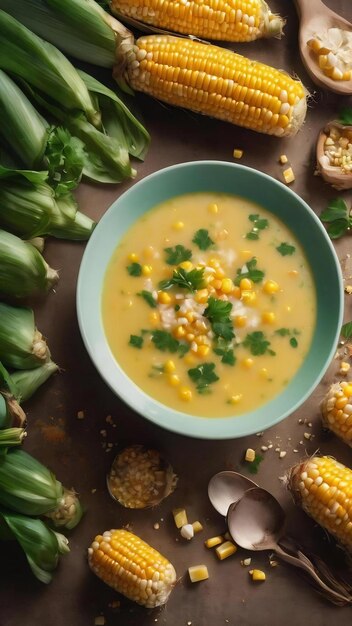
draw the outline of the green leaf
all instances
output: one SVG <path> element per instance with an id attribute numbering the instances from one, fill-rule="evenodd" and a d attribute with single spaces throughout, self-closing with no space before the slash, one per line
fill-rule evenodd
<path id="1" fill-rule="evenodd" d="M 155 300 L 153 295 L 152 292 L 146 290 L 142 290 L 142 291 L 137 293 L 137 295 L 143 298 L 148 305 L 152 308 L 156 308 L 157 306 L 156 300 Z"/>
<path id="2" fill-rule="evenodd" d="M 216 335 L 223 338 L 227 341 L 231 341 L 235 336 L 232 323 L 230 319 L 220 322 L 214 322 L 212 325 L 212 329 L 215 335 Z"/>
<path id="3" fill-rule="evenodd" d="M 134 262 L 127 266 L 127 270 L 130 276 L 138 277 L 141 276 L 142 270 L 142 266 L 138 263 Z"/>
<path id="4" fill-rule="evenodd" d="M 275 329 L 275 334 L 276 334 L 283 337 L 285 336 L 289 336 L 291 333 L 290 329 L 288 328 L 280 328 L 276 330 Z"/>
<path id="5" fill-rule="evenodd" d="M 352 125 L 352 108 L 350 107 L 345 107 L 340 111 L 338 121 L 343 125 Z"/>
<path id="6" fill-rule="evenodd" d="M 190 345 L 186 343 L 182 343 L 180 342 L 178 347 L 179 357 L 181 358 L 186 354 L 188 353 L 190 349 Z"/>
<path id="7" fill-rule="evenodd" d="M 166 263 L 170 265 L 178 265 L 182 262 L 189 260 L 192 256 L 192 251 L 186 248 L 182 245 L 179 244 L 174 247 L 169 247 L 164 249 L 167 255 Z"/>
<path id="8" fill-rule="evenodd" d="M 344 324 L 343 325 L 341 329 L 341 336 L 348 340 L 352 338 L 352 321 L 351 321 Z"/>
<path id="9" fill-rule="evenodd" d="M 173 271 L 173 275 L 171 279 L 164 280 L 159 283 L 159 287 L 164 290 L 174 286 L 185 289 L 191 292 L 204 287 L 204 268 L 198 269 L 194 269 L 188 272 L 181 268 Z"/>
<path id="10" fill-rule="evenodd" d="M 243 278 L 249 278 L 252 282 L 257 283 L 261 282 L 266 274 L 257 268 L 257 261 L 256 257 L 252 257 L 244 266 L 248 269 L 243 271 L 242 272 L 242 268 L 237 269 L 237 275 L 234 282 L 238 286 Z"/>
<path id="11" fill-rule="evenodd" d="M 327 228 L 327 232 L 331 239 L 336 239 L 344 235 L 346 232 L 349 226 L 349 222 L 347 220 L 343 219 L 339 219 L 329 224 Z"/>
<path id="12" fill-rule="evenodd" d="M 321 221 L 326 222 L 332 222 L 339 219 L 344 219 L 348 222 L 349 215 L 349 211 L 347 206 L 345 202 L 342 198 L 336 198 L 330 202 L 325 210 L 323 210 L 320 216 Z"/>
<path id="13" fill-rule="evenodd" d="M 131 334 L 133 335 L 130 335 L 129 345 L 138 349 L 141 349 L 143 345 L 144 340 L 142 336 L 135 335 Z"/>
<path id="14" fill-rule="evenodd" d="M 45 155 L 45 162 L 48 169 L 50 182 L 54 189 L 57 197 L 67 193 L 67 191 L 75 189 L 81 180 L 84 163 L 86 157 L 83 143 L 76 137 L 72 137 L 67 129 L 61 127 L 57 127 L 52 129 L 48 139 Z"/>
<path id="15" fill-rule="evenodd" d="M 234 338 L 233 324 L 229 316 L 232 309 L 232 303 L 218 299 L 211 296 L 208 301 L 207 306 L 204 312 L 204 316 L 210 321 L 214 334 L 228 341 Z"/>
<path id="16" fill-rule="evenodd" d="M 204 393 L 204 391 L 208 391 L 209 385 L 219 380 L 219 378 L 215 372 L 215 363 L 203 363 L 196 367 L 188 370 L 188 374 L 192 381 L 196 386 L 198 393 Z"/>
<path id="17" fill-rule="evenodd" d="M 249 473 L 253 474 L 257 474 L 258 472 L 259 466 L 263 460 L 264 458 L 262 455 L 256 454 L 256 456 L 253 462 L 247 462 L 246 464 L 247 470 L 248 468 Z"/>
<path id="18" fill-rule="evenodd" d="M 204 229 L 199 229 L 195 234 L 192 240 L 192 242 L 196 244 L 202 251 L 206 250 L 214 244 L 214 241 L 210 238 L 208 230 Z"/>
<path id="19" fill-rule="evenodd" d="M 252 240 L 256 240 L 259 239 L 259 231 L 266 229 L 269 225 L 269 221 L 265 218 L 261 218 L 259 214 L 251 214 L 250 216 L 249 214 L 249 219 L 253 224 L 253 226 L 251 230 L 245 235 L 246 239 Z"/>
<path id="20" fill-rule="evenodd" d="M 236 356 L 235 358 L 234 352 L 232 348 L 222 348 L 218 347 L 213 349 L 214 353 L 222 357 L 221 360 L 222 363 L 232 366 L 235 365 L 236 361 Z"/>
<path id="21" fill-rule="evenodd" d="M 290 341 L 289 342 L 291 346 L 291 347 L 296 348 L 298 347 L 298 342 L 296 338 L 295 337 L 291 337 Z"/>
<path id="22" fill-rule="evenodd" d="M 179 347 L 179 342 L 169 332 L 161 330 L 156 330 L 152 332 L 152 341 L 157 349 L 161 351 L 168 351 L 174 353 L 178 351 Z"/>
<path id="23" fill-rule="evenodd" d="M 249 349 L 252 355 L 256 356 L 265 354 L 267 352 L 273 355 L 273 351 L 269 349 L 270 343 L 265 337 L 264 333 L 261 331 L 254 331 L 254 332 L 247 334 L 243 342 L 243 346 Z"/>
<path id="24" fill-rule="evenodd" d="M 295 251 L 296 250 L 295 246 L 291 245 L 286 242 L 282 242 L 279 246 L 276 247 L 276 250 L 283 256 L 292 255 Z"/>

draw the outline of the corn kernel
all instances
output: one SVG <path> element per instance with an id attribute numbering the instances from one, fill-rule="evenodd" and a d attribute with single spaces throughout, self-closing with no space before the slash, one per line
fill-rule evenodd
<path id="1" fill-rule="evenodd" d="M 253 581 L 264 581 L 266 580 L 266 576 L 264 572 L 260 570 L 256 569 L 252 570 L 250 570 L 249 573 L 251 576 Z"/>
<path id="2" fill-rule="evenodd" d="M 241 299 L 245 304 L 252 305 L 256 302 L 256 293 L 253 291 L 247 290 L 243 290 L 241 295 Z"/>
<path id="3" fill-rule="evenodd" d="M 228 294 L 232 292 L 234 287 L 234 285 L 233 281 L 229 278 L 224 278 L 222 281 L 221 285 L 221 289 L 223 293 Z"/>
<path id="4" fill-rule="evenodd" d="M 202 525 L 199 521 L 196 521 L 192 523 L 193 529 L 195 534 L 203 530 L 203 526 Z"/>
<path id="5" fill-rule="evenodd" d="M 195 337 L 196 336 L 192 333 L 187 333 L 186 336 L 187 341 L 190 342 L 194 341 Z"/>
<path id="6" fill-rule="evenodd" d="M 267 379 L 268 379 L 269 375 L 268 369 L 266 368 L 261 368 L 259 372 L 261 377 Z"/>
<path id="7" fill-rule="evenodd" d="M 215 203 L 209 204 L 208 211 L 213 214 L 217 214 L 219 210 L 218 207 L 219 206 Z"/>
<path id="8" fill-rule="evenodd" d="M 176 368 L 176 366 L 173 360 L 167 360 L 164 365 L 164 371 L 167 373 L 171 373 L 175 372 Z"/>
<path id="9" fill-rule="evenodd" d="M 242 398 L 243 396 L 243 394 L 239 393 L 240 394 L 236 394 L 232 396 L 231 396 L 230 400 L 231 404 L 238 404 Z"/>
<path id="10" fill-rule="evenodd" d="M 149 317 L 150 322 L 155 326 L 156 325 L 160 322 L 160 317 L 159 312 L 155 311 L 151 311 L 153 312 L 150 312 Z"/>
<path id="11" fill-rule="evenodd" d="M 128 260 L 132 262 L 138 262 L 139 257 L 138 256 L 136 253 L 130 253 L 128 256 Z"/>
<path id="12" fill-rule="evenodd" d="M 180 383 L 180 379 L 178 375 L 176 374 L 170 374 L 168 378 L 169 384 L 174 387 L 179 385 Z"/>
<path id="13" fill-rule="evenodd" d="M 178 231 L 183 229 L 184 227 L 184 223 L 181 221 L 176 221 L 178 222 L 174 222 L 172 226 L 173 229 Z"/>
<path id="14" fill-rule="evenodd" d="M 208 579 L 209 577 L 208 570 L 206 566 L 207 565 L 195 565 L 197 566 L 192 566 L 188 568 L 188 571 L 191 582 L 193 583 Z"/>
<path id="15" fill-rule="evenodd" d="M 203 357 L 207 356 L 210 350 L 210 347 L 207 345 L 200 345 L 197 352 L 198 356 Z"/>
<path id="16" fill-rule="evenodd" d="M 213 279 L 212 284 L 212 285 L 216 290 L 220 290 L 222 285 L 222 280 L 220 279 Z"/>
<path id="17" fill-rule="evenodd" d="M 207 289 L 201 289 L 197 291 L 195 297 L 196 302 L 201 303 L 206 303 L 208 299 L 209 293 Z"/>
<path id="18" fill-rule="evenodd" d="M 208 266 L 214 269 L 218 269 L 216 268 L 220 267 L 220 263 L 218 259 L 214 258 L 210 258 L 212 259 L 209 259 Z"/>
<path id="19" fill-rule="evenodd" d="M 194 266 L 193 265 L 190 261 L 184 261 L 180 263 L 178 267 L 179 267 L 183 269 L 188 272 L 192 270 Z"/>
<path id="20" fill-rule="evenodd" d="M 185 337 L 186 333 L 186 331 L 184 327 L 183 326 L 179 326 L 175 329 L 174 333 L 175 337 L 180 338 L 181 338 Z"/>
<path id="21" fill-rule="evenodd" d="M 224 540 L 222 536 L 215 536 L 208 539 L 204 542 L 206 547 L 209 548 L 211 548 L 223 543 Z"/>
<path id="22" fill-rule="evenodd" d="M 295 178 L 295 176 L 292 168 L 290 167 L 283 171 L 283 175 L 285 183 L 288 184 L 294 182 Z"/>
<path id="23" fill-rule="evenodd" d="M 249 368 L 253 367 L 254 361 L 252 358 L 248 357 L 244 359 L 243 359 L 242 363 L 244 367 Z"/>
<path id="24" fill-rule="evenodd" d="M 218 279 L 223 279 L 225 276 L 225 272 L 221 267 L 217 267 L 215 273 L 215 278 Z"/>
<path id="25" fill-rule="evenodd" d="M 245 327 L 247 322 L 247 317 L 244 315 L 236 315 L 234 318 L 234 326 L 238 328 Z"/>
<path id="26" fill-rule="evenodd" d="M 286 164 L 288 161 L 288 159 L 286 155 L 285 154 L 281 154 L 279 158 L 279 162 L 282 164 Z"/>
<path id="27" fill-rule="evenodd" d="M 240 299 L 241 295 L 241 291 L 240 287 L 235 285 L 232 292 L 233 297 Z"/>
<path id="28" fill-rule="evenodd" d="M 153 258 L 155 253 L 153 246 L 148 246 L 144 249 L 143 253 L 146 258 Z"/>
<path id="29" fill-rule="evenodd" d="M 188 321 L 188 322 L 192 323 L 194 320 L 194 313 L 190 311 L 189 311 L 183 316 L 185 316 Z"/>
<path id="30" fill-rule="evenodd" d="M 184 508 L 177 508 L 172 510 L 172 512 L 175 524 L 177 528 L 180 528 L 185 525 L 188 524 L 188 521 L 186 512 Z"/>
<path id="31" fill-rule="evenodd" d="M 273 280 L 268 280 L 264 282 L 263 288 L 264 292 L 270 295 L 271 295 L 278 292 L 279 288 L 279 287 L 278 283 Z"/>
<path id="32" fill-rule="evenodd" d="M 143 276 L 150 276 L 152 272 L 152 266 L 150 265 L 142 265 L 142 272 Z"/>
<path id="33" fill-rule="evenodd" d="M 254 450 L 250 448 L 249 447 L 246 451 L 245 456 L 245 460 L 248 462 L 253 462 L 255 459 L 256 455 Z"/>
<path id="34" fill-rule="evenodd" d="M 262 313 L 262 321 L 263 323 L 272 324 L 275 322 L 276 318 L 275 313 L 273 312 L 267 312 L 269 311 Z"/>
<path id="35" fill-rule="evenodd" d="M 170 304 L 172 301 L 172 297 L 168 293 L 164 291 L 160 291 L 159 293 L 158 291 L 158 301 L 163 304 Z"/>
<path id="36" fill-rule="evenodd" d="M 243 155 L 243 150 L 239 149 L 234 149 L 233 152 L 233 157 L 237 159 L 241 159 Z"/>
<path id="37" fill-rule="evenodd" d="M 352 396 L 352 384 L 346 384 L 348 385 L 344 386 L 343 391 L 344 395 L 348 398 Z"/>
<path id="38" fill-rule="evenodd" d="M 228 557 L 237 552 L 237 546 L 230 541 L 226 541 L 215 549 L 215 551 L 219 559 L 222 560 Z"/>
<path id="39" fill-rule="evenodd" d="M 253 283 L 250 279 L 246 278 L 242 278 L 240 282 L 240 289 L 243 290 L 249 290 L 253 289 Z"/>
<path id="40" fill-rule="evenodd" d="M 192 391 L 188 387 L 182 386 L 179 391 L 180 397 L 181 399 L 185 401 L 189 401 L 192 400 Z"/>

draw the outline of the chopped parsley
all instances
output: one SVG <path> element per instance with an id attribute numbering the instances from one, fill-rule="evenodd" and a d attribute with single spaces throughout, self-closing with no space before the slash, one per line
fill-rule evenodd
<path id="1" fill-rule="evenodd" d="M 142 291 L 137 293 L 137 295 L 143 298 L 148 305 L 152 308 L 156 308 L 157 306 L 157 304 L 152 292 L 146 290 L 142 290 Z"/>
<path id="2" fill-rule="evenodd" d="M 291 347 L 296 348 L 298 346 L 298 342 L 296 338 L 295 337 L 291 337 L 289 341 L 289 342 L 291 346 Z"/>
<path id="3" fill-rule="evenodd" d="M 141 276 L 142 271 L 142 267 L 139 263 L 135 262 L 134 262 L 127 266 L 127 270 L 129 274 L 130 275 L 136 277 Z"/>
<path id="4" fill-rule="evenodd" d="M 219 380 L 219 378 L 215 372 L 215 363 L 203 363 L 194 368 L 188 370 L 188 374 L 192 381 L 195 383 L 197 391 L 202 394 L 206 393 L 210 393 L 209 385 Z"/>
<path id="5" fill-rule="evenodd" d="M 270 344 L 270 340 L 269 342 L 262 331 L 254 331 L 254 332 L 247 334 L 243 342 L 243 346 L 249 349 L 252 355 L 256 356 L 265 354 L 267 352 L 274 356 L 275 352 L 269 348 Z"/>
<path id="6" fill-rule="evenodd" d="M 204 229 L 199 229 L 195 234 L 192 240 L 192 242 L 196 244 L 199 248 L 199 249 L 204 251 L 206 250 L 214 244 L 214 241 L 210 238 L 208 230 Z"/>
<path id="7" fill-rule="evenodd" d="M 186 248 L 182 245 L 179 244 L 174 247 L 169 247 L 164 249 L 166 256 L 166 263 L 170 265 L 177 265 L 185 261 L 189 260 L 192 256 L 192 251 Z"/>
<path id="8" fill-rule="evenodd" d="M 340 111 L 339 115 L 339 119 L 340 123 L 346 126 L 352 125 L 352 107 L 345 107 Z"/>
<path id="9" fill-rule="evenodd" d="M 253 225 L 251 229 L 245 236 L 246 239 L 253 240 L 258 240 L 259 238 L 260 231 L 266 229 L 269 225 L 269 221 L 265 218 L 261 218 L 259 214 L 250 214 L 249 219 Z"/>
<path id="10" fill-rule="evenodd" d="M 259 466 L 261 462 L 262 462 L 264 457 L 262 455 L 258 454 L 258 456 L 256 453 L 256 456 L 253 462 L 246 462 L 246 467 L 251 474 L 257 474 L 258 472 Z"/>
<path id="11" fill-rule="evenodd" d="M 296 334 L 296 336 L 300 334 L 298 330 L 294 328 L 295 329 L 284 328 L 280 328 L 274 331 L 276 332 L 274 333 L 282 337 L 289 337 L 289 341 L 290 345 L 294 348 L 298 347 L 298 341 L 295 336 Z"/>
<path id="12" fill-rule="evenodd" d="M 275 329 L 275 334 L 276 334 L 283 337 L 285 336 L 289 336 L 291 333 L 290 329 L 288 328 L 280 328 L 276 330 Z"/>
<path id="13" fill-rule="evenodd" d="M 351 321 L 344 324 L 343 325 L 341 329 L 341 336 L 348 340 L 352 338 L 352 323 Z"/>
<path id="14" fill-rule="evenodd" d="M 336 198 L 330 202 L 327 208 L 321 213 L 320 217 L 321 221 L 327 223 L 327 232 L 331 239 L 337 239 L 346 233 L 352 226 L 352 220 L 351 209 L 348 208 L 345 202 L 342 198 Z"/>
<path id="15" fill-rule="evenodd" d="M 229 316 L 232 309 L 232 303 L 218 299 L 211 296 L 208 300 L 208 303 L 203 315 L 210 321 L 214 334 L 218 337 L 222 337 L 224 340 L 229 341 L 234 338 L 233 324 Z"/>
<path id="16" fill-rule="evenodd" d="M 235 365 L 236 359 L 232 345 L 219 336 L 213 348 L 214 353 L 222 357 L 221 360 L 222 363 L 232 366 Z"/>
<path id="17" fill-rule="evenodd" d="M 186 343 L 183 343 L 179 342 L 178 350 L 180 358 L 181 358 L 186 354 L 188 353 L 190 349 L 190 345 Z"/>
<path id="18" fill-rule="evenodd" d="M 257 268 L 257 261 L 256 257 L 253 257 L 249 260 L 248 260 L 244 267 L 245 269 L 241 268 L 237 269 L 237 275 L 234 282 L 238 286 L 242 278 L 246 278 L 250 279 L 254 283 L 258 283 L 262 281 L 264 277 L 265 273 Z"/>
<path id="19" fill-rule="evenodd" d="M 152 331 L 152 341 L 156 348 L 161 351 L 168 351 L 175 354 L 179 348 L 179 344 L 178 340 L 173 337 L 169 332 L 161 330 Z"/>
<path id="20" fill-rule="evenodd" d="M 141 349 L 143 345 L 143 341 L 144 341 L 142 336 L 135 335 L 131 334 L 133 335 L 130 335 L 129 345 L 138 349 Z"/>
<path id="21" fill-rule="evenodd" d="M 276 250 L 283 256 L 292 255 L 295 251 L 296 250 L 295 246 L 291 245 L 290 244 L 286 242 L 282 242 L 279 246 L 276 247 Z"/>
<path id="22" fill-rule="evenodd" d="M 173 275 L 171 279 L 164 280 L 159 283 L 159 287 L 164 290 L 174 286 L 185 289 L 192 292 L 196 291 L 204 286 L 204 268 L 198 269 L 194 269 L 188 272 L 181 268 L 173 270 Z"/>

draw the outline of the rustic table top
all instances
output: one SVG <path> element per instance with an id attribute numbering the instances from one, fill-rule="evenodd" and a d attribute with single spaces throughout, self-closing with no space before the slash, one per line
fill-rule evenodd
<path id="1" fill-rule="evenodd" d="M 56 291 L 34 306 L 39 329 L 47 336 L 53 357 L 62 369 L 26 406 L 29 422 L 26 449 L 50 467 L 67 486 L 75 485 L 86 511 L 82 522 L 70 535 L 71 553 L 63 558 L 51 584 L 46 587 L 33 578 L 21 553 L 6 545 L 1 561 L 0 586 L 0 626 L 93 626 L 97 616 L 104 615 L 106 626 L 115 624 L 149 626 L 156 623 L 171 626 L 218 626 L 226 624 L 241 626 L 292 624 L 328 625 L 336 618 L 341 626 L 350 626 L 352 608 L 335 608 L 319 596 L 302 576 L 285 564 L 271 569 L 267 553 L 252 553 L 252 565 L 267 571 L 267 582 L 256 586 L 249 580 L 248 571 L 239 562 L 249 554 L 242 550 L 223 563 L 203 547 L 203 539 L 224 530 L 224 521 L 211 507 L 207 498 L 207 484 L 213 474 L 224 469 L 244 469 L 241 464 L 246 447 L 259 448 L 272 440 L 274 447 L 266 453 L 255 480 L 279 499 L 288 516 L 287 531 L 308 548 L 312 548 L 331 563 L 340 565 L 341 553 L 330 544 L 327 535 L 293 504 L 279 477 L 300 458 L 317 451 L 333 455 L 351 467 L 352 453 L 344 444 L 322 432 L 319 414 L 319 403 L 327 387 L 337 376 L 338 364 L 334 361 L 322 382 L 301 408 L 262 436 L 215 442 L 188 438 L 162 430 L 130 410 L 103 383 L 85 351 L 77 324 L 75 299 L 77 278 L 84 245 L 51 240 L 47 242 L 45 255 L 50 265 L 60 270 L 60 281 Z M 288 18 L 283 40 L 267 40 L 236 46 L 239 52 L 299 75 L 311 93 L 306 123 L 296 138 L 280 140 L 161 105 L 143 96 L 136 97 L 153 141 L 145 162 L 137 165 L 137 180 L 163 167 L 181 162 L 208 159 L 231 161 L 234 146 L 244 149 L 243 163 L 281 180 L 282 167 L 278 163 L 279 154 L 287 153 L 297 178 L 292 187 L 318 214 L 337 193 L 314 174 L 315 144 L 319 129 L 335 116 L 341 105 L 352 105 L 352 98 L 342 98 L 315 88 L 301 64 L 297 43 L 298 19 L 291 0 L 270 0 L 271 9 Z M 170 558 L 176 569 L 179 581 L 165 608 L 146 610 L 120 597 L 90 573 L 85 551 L 96 533 L 128 524 L 148 542 Z M 117 448 L 132 443 L 141 443 L 160 449 L 179 475 L 177 490 L 155 509 L 132 512 L 124 509 L 110 499 L 105 484 L 105 478 Z M 110 186 L 81 185 L 77 193 L 81 209 L 98 220 L 111 203 L 133 183 Z M 170 510 L 177 506 L 185 506 L 191 520 L 199 519 L 206 527 L 191 543 L 179 541 Z M 210 575 L 209 581 L 191 586 L 186 575 L 188 565 L 206 562 Z M 326 4 L 352 21 L 351 0 L 326 0 Z M 349 250 L 349 237 L 335 244 L 341 260 Z M 346 319 L 352 319 L 352 296 L 346 296 Z M 274 451 L 277 442 L 287 453 L 283 460 Z M 309 442 L 303 437 L 307 430 L 315 436 Z M 299 418 L 312 423 L 312 427 L 298 423 Z M 84 411 L 84 419 L 77 419 L 77 411 Z M 160 522 L 159 530 L 153 529 L 154 522 Z M 121 606 L 110 606 L 118 598 Z M 106 423 L 109 415 L 114 423 Z"/>

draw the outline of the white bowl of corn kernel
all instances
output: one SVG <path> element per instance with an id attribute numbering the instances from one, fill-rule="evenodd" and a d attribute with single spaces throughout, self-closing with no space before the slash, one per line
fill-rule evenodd
<path id="1" fill-rule="evenodd" d="M 341 271 L 334 249 L 320 221 L 306 203 L 283 184 L 260 172 L 241 165 L 214 161 L 200 161 L 173 166 L 154 173 L 136 184 L 115 201 L 98 224 L 86 248 L 80 270 L 77 292 L 78 320 L 85 345 L 101 376 L 119 397 L 142 416 L 167 429 L 190 436 L 214 439 L 235 438 L 262 431 L 284 419 L 302 404 L 319 382 L 333 357 L 340 331 L 343 307 Z"/>

